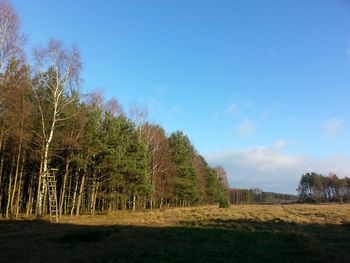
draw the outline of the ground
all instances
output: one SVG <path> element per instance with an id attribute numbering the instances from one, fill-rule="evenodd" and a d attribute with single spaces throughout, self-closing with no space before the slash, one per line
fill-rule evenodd
<path id="1" fill-rule="evenodd" d="M 270 262 L 350 262 L 350 205 L 237 205 L 224 210 L 214 207 L 181 208 L 139 212 L 119 212 L 107 215 L 71 217 L 63 217 L 58 224 L 52 224 L 47 221 L 25 220 L 9 221 L 0 219 L 0 262 Z"/>

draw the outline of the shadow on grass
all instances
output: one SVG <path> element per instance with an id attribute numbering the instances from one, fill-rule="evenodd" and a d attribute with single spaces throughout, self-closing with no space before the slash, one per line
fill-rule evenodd
<path id="1" fill-rule="evenodd" d="M 202 222 L 182 222 L 182 227 L 159 227 L 123 226 L 119 225 L 109 226 L 94 226 L 59 224 L 53 224 L 43 221 L 0 221 L 0 262 L 270 262 L 349 262 L 350 256 L 350 225 L 306 225 L 290 224 L 280 221 L 259 222 L 255 221 L 219 220 Z"/>

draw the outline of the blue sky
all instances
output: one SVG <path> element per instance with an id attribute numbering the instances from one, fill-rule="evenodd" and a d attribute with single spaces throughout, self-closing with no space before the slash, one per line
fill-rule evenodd
<path id="1" fill-rule="evenodd" d="M 341 177 L 350 175 L 350 2 L 346 0 L 274 1 L 160 1 L 87 1 L 13 0 L 22 22 L 22 30 L 28 35 L 27 50 L 52 38 L 58 38 L 68 45 L 75 44 L 80 48 L 84 67 L 82 91 L 104 90 L 106 97 L 116 97 L 126 109 L 135 102 L 149 108 L 149 120 L 161 124 L 169 133 L 178 129 L 183 130 L 190 138 L 196 147 L 213 165 L 220 164 L 227 170 L 231 187 L 261 187 L 265 190 L 294 193 L 301 173 L 313 170 L 324 173 L 334 171 Z"/>

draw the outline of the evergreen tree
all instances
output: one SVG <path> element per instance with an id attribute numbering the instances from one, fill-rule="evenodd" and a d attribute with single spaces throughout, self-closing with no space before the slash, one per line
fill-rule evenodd
<path id="1" fill-rule="evenodd" d="M 195 152 L 194 148 L 190 142 L 189 138 L 180 131 L 178 131 L 171 134 L 169 138 L 169 145 L 171 153 L 171 158 L 174 165 L 174 194 L 176 199 L 183 205 L 194 203 L 198 202 L 200 200 L 199 181 L 199 177 L 195 167 L 194 161 L 195 157 Z"/>

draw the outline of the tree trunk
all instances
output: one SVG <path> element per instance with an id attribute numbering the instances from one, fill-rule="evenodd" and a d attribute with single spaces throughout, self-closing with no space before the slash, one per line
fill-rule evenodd
<path id="1" fill-rule="evenodd" d="M 37 217 L 41 215 L 41 203 L 40 199 L 41 193 L 40 189 L 41 189 L 42 180 L 43 162 L 43 154 L 41 157 L 40 164 L 40 168 L 38 176 L 37 194 L 36 199 L 36 215 Z"/>
<path id="2" fill-rule="evenodd" d="M 19 174 L 20 161 L 22 149 L 22 138 L 21 136 L 20 142 L 18 147 L 18 151 L 16 164 L 16 168 L 14 181 L 12 194 L 11 199 L 11 214 L 13 214 L 15 213 L 13 203 L 14 205 L 14 200 L 17 187 L 17 183 Z M 21 133 L 23 133 L 22 131 L 21 129 Z"/>
<path id="3" fill-rule="evenodd" d="M 69 205 L 69 200 L 71 200 L 71 196 L 72 180 L 72 176 L 69 176 L 69 181 L 68 192 L 67 196 L 64 201 L 64 209 L 63 214 L 65 214 L 66 215 L 68 211 L 69 206 L 70 204 Z"/>
<path id="4" fill-rule="evenodd" d="M 162 209 L 164 200 L 163 201 L 163 196 L 161 196 L 159 204 L 159 208 Z"/>
<path id="5" fill-rule="evenodd" d="M 79 182 L 78 177 L 77 177 L 75 185 L 74 193 L 73 194 L 72 205 L 70 213 L 71 217 L 74 213 L 74 210 L 76 201 L 77 191 Z"/>
<path id="6" fill-rule="evenodd" d="M 9 217 L 9 213 L 10 203 L 11 193 L 12 181 L 11 177 L 9 177 L 8 192 L 7 202 L 6 209 L 6 214 L 5 218 L 8 219 Z"/>
<path id="7" fill-rule="evenodd" d="M 132 210 L 135 211 L 136 209 L 136 195 L 133 195 L 132 206 Z"/>
<path id="8" fill-rule="evenodd" d="M 11 201 L 12 182 L 13 179 L 11 178 L 12 176 L 15 159 L 15 157 L 13 157 L 11 168 L 11 170 L 9 176 L 8 191 L 7 196 L 8 200 L 7 198 L 6 213 L 6 218 L 9 218 L 10 205 Z"/>
<path id="9" fill-rule="evenodd" d="M 2 191 L 2 186 L 3 170 L 4 158 L 4 154 L 2 152 L 2 148 L 0 148 L 1 159 L 0 162 L 0 208 L 1 210 L 2 199 L 3 197 L 2 192 L 3 190 Z M 1 140 L 0 143 L 1 145 Z"/>
<path id="10" fill-rule="evenodd" d="M 83 189 L 84 189 L 85 175 L 85 171 L 84 174 L 83 174 L 80 186 L 78 198 L 77 203 L 76 216 L 79 216 L 80 209 L 82 197 Z"/>
<path id="11" fill-rule="evenodd" d="M 3 174 L 4 156 L 4 149 L 5 149 L 3 141 L 4 139 L 4 124 L 2 121 L 2 126 L 0 136 L 0 152 L 1 158 L 0 163 L 0 210 L 4 208 L 2 206 L 1 208 L 2 203 L 3 193 L 2 182 Z"/>
<path id="12" fill-rule="evenodd" d="M 48 211 L 48 196 L 49 194 L 48 187 L 45 187 L 43 202 L 42 213 L 42 215 L 46 215 Z"/>
<path id="13" fill-rule="evenodd" d="M 95 211 L 97 196 L 99 186 L 99 182 L 97 182 L 95 187 L 95 191 L 93 192 L 93 196 L 92 207 L 91 214 L 94 215 L 95 213 Z"/>
<path id="14" fill-rule="evenodd" d="M 49 152 L 51 141 L 52 141 L 56 123 L 58 101 L 54 101 L 54 111 L 52 117 L 52 121 L 50 129 L 49 136 L 47 137 L 45 136 L 46 140 L 45 141 L 44 147 L 43 164 L 43 169 L 41 175 L 42 179 L 42 183 L 40 191 L 39 200 L 39 215 L 42 215 L 43 201 L 45 194 L 47 186 L 46 178 L 48 171 L 48 164 Z M 45 134 L 45 131 L 42 132 Z"/>
<path id="15" fill-rule="evenodd" d="M 89 196 L 88 201 L 89 199 L 88 206 L 90 214 L 92 214 L 93 208 L 94 196 L 96 184 L 95 174 L 94 173 L 92 181 L 93 180 L 89 193 Z"/>
<path id="16" fill-rule="evenodd" d="M 38 207 L 38 211 L 39 215 L 42 215 L 43 213 L 43 209 L 44 201 L 47 185 L 46 178 L 48 170 L 48 156 L 50 143 L 49 142 L 45 142 L 43 160 L 43 167 L 41 175 L 40 174 L 41 180 L 41 190 L 39 187 L 40 195 L 39 193 Z"/>
<path id="17" fill-rule="evenodd" d="M 66 183 L 69 170 L 69 166 L 70 162 L 71 161 L 67 160 L 65 168 L 65 171 L 62 184 L 62 188 L 60 198 L 60 202 L 59 213 L 60 217 L 62 215 L 64 200 L 66 189 Z M 69 157 L 68 158 L 69 160 Z"/>
<path id="18" fill-rule="evenodd" d="M 2 121 L 2 126 L 0 136 L 0 151 L 1 151 L 3 146 L 4 132 L 4 124 Z"/>
<path id="19" fill-rule="evenodd" d="M 20 201 L 22 194 L 22 188 L 23 184 L 22 177 L 23 179 L 23 174 L 25 159 L 25 155 L 24 153 L 22 160 L 20 171 L 19 177 L 19 181 L 17 194 L 16 205 L 15 217 L 17 218 L 20 210 Z"/>
<path id="20" fill-rule="evenodd" d="M 150 209 L 153 210 L 153 198 L 151 196 L 150 201 Z"/>
<path id="21" fill-rule="evenodd" d="M 28 199 L 26 207 L 26 216 L 28 217 L 32 212 L 34 197 L 33 192 L 33 181 L 32 183 L 33 179 L 31 177 L 30 179 L 29 186 Z"/>

